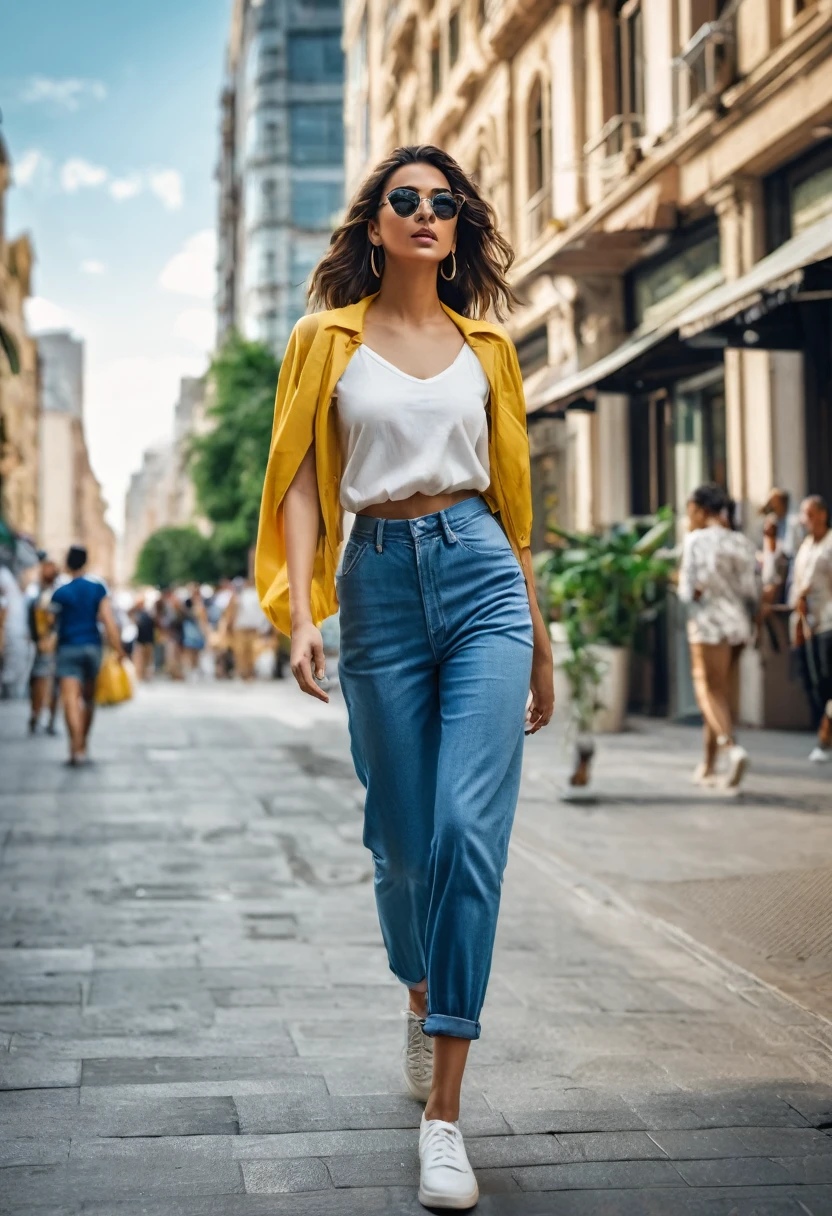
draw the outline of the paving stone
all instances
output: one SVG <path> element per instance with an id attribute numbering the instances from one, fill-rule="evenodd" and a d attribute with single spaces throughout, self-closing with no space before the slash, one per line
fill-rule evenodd
<path id="1" fill-rule="evenodd" d="M 70 1149 L 70 1139 L 51 1139 L 30 1137 L 13 1140 L 0 1140 L 0 1167 L 48 1165 L 58 1164 L 67 1160 Z"/>
<path id="2" fill-rule="evenodd" d="M 368 1154 L 356 1156 L 340 1156 L 327 1158 L 326 1162 L 334 1187 L 418 1187 L 419 1177 L 418 1144 L 414 1143 L 408 1152 Z"/>
<path id="3" fill-rule="evenodd" d="M 35 1135 L 59 1137 L 67 1135 L 160 1136 L 238 1134 L 237 1110 L 231 1097 L 210 1097 L 168 1098 L 160 1102 L 150 1096 L 125 1100 L 113 1098 L 102 1088 L 91 1092 L 91 1100 L 79 1106 L 76 1090 L 30 1091 L 42 1095 L 71 1094 L 75 1100 L 70 1104 L 57 1103 L 53 1098 L 36 1106 L 5 1110 L 2 1098 L 9 1095 L 0 1095 L 0 1137 L 12 1139 Z"/>
<path id="4" fill-rule="evenodd" d="M 784 1188 L 774 1188 L 764 1192 L 758 1189 L 733 1188 L 729 1191 L 681 1189 L 660 1188 L 650 1190 L 633 1189 L 628 1191 L 593 1190 L 559 1191 L 554 1206 L 551 1194 L 543 1195 L 526 1192 L 509 1197 L 497 1196 L 482 1198 L 475 1211 L 482 1216 L 808 1216 L 827 1216 L 831 1208 L 811 1208 L 807 1205 L 813 1201 L 808 1188 L 797 1193 L 787 1193 Z M 816 1194 L 815 1202 L 827 1204 L 832 1196 Z"/>
<path id="5" fill-rule="evenodd" d="M 423 1216 L 424 1211 L 411 1191 L 394 1193 L 377 1188 L 316 1191 L 304 1193 L 260 1195 L 255 1194 L 231 1195 L 189 1199 L 169 1198 L 161 1202 L 116 1203 L 104 1205 L 93 1203 L 84 1205 L 84 1216 Z M 41 1216 L 42 1209 L 28 1209 L 22 1216 Z M 65 1216 L 62 1211 L 54 1216 Z"/>
<path id="6" fill-rule="evenodd" d="M 81 1061 L 60 1061 L 7 1055 L 0 1058 L 0 1090 L 75 1088 L 79 1086 L 81 1074 Z"/>
<path id="7" fill-rule="evenodd" d="M 635 1131 L 609 1132 L 565 1134 L 558 1135 L 556 1139 L 564 1151 L 563 1161 L 602 1161 L 663 1159 L 666 1155 L 654 1139 L 645 1132 Z"/>
<path id="8" fill-rule="evenodd" d="M 775 1163 L 783 1167 L 794 1181 L 805 1185 L 812 1184 L 832 1184 L 832 1157 L 825 1155 L 813 1155 L 804 1157 L 787 1157 L 777 1156 L 772 1159 Z"/>
<path id="9" fill-rule="evenodd" d="M 736 1131 L 737 1136 L 751 1153 L 760 1156 L 805 1156 L 815 1154 L 832 1155 L 832 1136 L 814 1129 L 772 1128 L 741 1128 Z"/>
<path id="10" fill-rule="evenodd" d="M 309 1157 L 301 1159 L 285 1160 L 255 1160 L 241 1162 L 246 1192 L 254 1194 L 272 1194 L 292 1192 L 306 1192 L 330 1188 L 333 1184 L 325 1162 Z"/>
<path id="11" fill-rule="evenodd" d="M 392 1153 L 410 1152 L 419 1139 L 417 1129 L 388 1129 L 382 1130 L 308 1132 L 271 1135 L 241 1135 L 232 1139 L 232 1153 L 238 1160 L 257 1159 L 289 1159 L 305 1157 L 325 1157 L 387 1152 Z M 469 1146 L 476 1144 L 476 1139 L 470 1139 Z"/>
<path id="12" fill-rule="evenodd" d="M 149 1197 L 209 1195 L 244 1191 L 241 1170 L 235 1162 L 181 1157 L 177 1162 L 160 1161 L 150 1154 L 141 1159 L 120 1160 L 117 1169 L 111 1169 L 108 1162 L 76 1160 L 55 1167 L 11 1167 L 3 1171 L 3 1202 L 7 1212 L 16 1212 L 25 1204 L 32 1206 L 53 1204 L 74 1200 L 101 1202 L 133 1198 L 138 1194 Z"/>
<path id="13" fill-rule="evenodd" d="M 710 1187 L 715 1186 L 739 1186 L 784 1185 L 794 1180 L 783 1166 L 770 1159 L 757 1157 L 744 1157 L 732 1159 L 725 1158 L 696 1161 L 679 1161 L 675 1163 L 680 1175 L 692 1186 Z"/>
<path id="14" fill-rule="evenodd" d="M 514 1132 L 520 1134 L 538 1132 L 556 1133 L 621 1131 L 644 1129 L 645 1121 L 632 1110 L 623 1106 L 617 1108 L 593 1110 L 589 1108 L 583 1109 L 542 1110 L 501 1107 L 501 1111 L 508 1124 Z"/>
<path id="15" fill-rule="evenodd" d="M 140 1059 L 84 1059 L 81 1083 L 86 1087 L 121 1085 L 144 1085 L 173 1082 L 226 1081 L 261 1079 L 281 1079 L 280 1057 L 282 1045 L 278 1045 L 274 1059 L 257 1057 L 216 1057 L 208 1058 L 178 1057 L 151 1057 Z"/>
<path id="16" fill-rule="evenodd" d="M 720 1158 L 734 1158 L 748 1155 L 753 1157 L 761 1154 L 752 1152 L 734 1129 L 711 1128 L 679 1131 L 650 1131 L 649 1136 L 672 1160 Z"/>
<path id="17" fill-rule="evenodd" d="M 7 973 L 3 978 L 3 985 L 0 991 L 0 1008 L 5 1005 L 60 1004 L 80 1006 L 82 995 L 82 985 L 78 980 L 67 977 L 44 978 L 36 977 L 13 977 Z"/>
<path id="18" fill-rule="evenodd" d="M 683 1187 L 686 1183 L 671 1163 L 667 1161 L 646 1160 L 640 1161 L 588 1162 L 522 1168 L 514 1171 L 514 1175 L 523 1190 L 570 1190 L 578 1188 L 621 1189 L 652 1187 Z"/>

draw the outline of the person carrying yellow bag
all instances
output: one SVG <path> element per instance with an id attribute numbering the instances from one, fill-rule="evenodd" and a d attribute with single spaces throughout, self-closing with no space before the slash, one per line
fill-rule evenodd
<path id="1" fill-rule="evenodd" d="M 100 705 L 111 705 L 121 703 L 132 698 L 133 693 L 131 680 L 125 664 L 114 652 L 108 651 L 103 658 L 95 684 L 95 704 Z"/>

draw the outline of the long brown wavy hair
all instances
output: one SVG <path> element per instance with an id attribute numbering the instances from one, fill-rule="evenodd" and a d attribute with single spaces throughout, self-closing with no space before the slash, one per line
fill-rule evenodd
<path id="1" fill-rule="evenodd" d="M 379 212 L 388 179 L 395 170 L 408 164 L 427 163 L 444 173 L 452 192 L 464 194 L 466 200 L 457 217 L 456 274 L 449 282 L 437 271 L 437 286 L 440 300 L 456 312 L 472 318 L 482 318 L 490 309 L 499 319 L 518 302 L 506 276 L 514 258 L 513 250 L 498 230 L 494 211 L 456 161 L 444 151 L 432 145 L 413 145 L 398 148 L 379 164 L 364 181 L 350 203 L 344 223 L 335 230 L 330 241 L 330 248 L 313 272 L 308 294 L 310 307 L 329 309 L 347 306 L 377 291 L 380 283 L 371 270 L 370 257 L 373 247 L 368 236 L 368 223 Z M 383 275 L 384 252 L 376 246 L 376 264 Z"/>

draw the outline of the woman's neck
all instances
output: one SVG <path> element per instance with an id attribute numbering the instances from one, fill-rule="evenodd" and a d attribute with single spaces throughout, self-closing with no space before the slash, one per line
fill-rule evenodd
<path id="1" fill-rule="evenodd" d="M 385 264 L 381 285 L 373 309 L 383 313 L 387 319 L 397 321 L 404 325 L 420 326 L 438 320 L 442 315 L 442 308 L 437 290 L 435 265 L 396 262 L 387 260 Z"/>

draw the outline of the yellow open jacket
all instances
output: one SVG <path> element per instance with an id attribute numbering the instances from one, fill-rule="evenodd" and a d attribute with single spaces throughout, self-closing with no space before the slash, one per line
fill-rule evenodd
<path id="1" fill-rule="evenodd" d="M 263 609 L 280 631 L 290 634 L 289 592 L 284 535 L 283 500 L 311 443 L 315 444 L 317 479 L 322 521 L 315 559 L 310 606 L 316 625 L 338 609 L 334 577 L 342 538 L 343 512 L 339 501 L 341 462 L 336 412 L 332 407 L 335 387 L 362 340 L 365 313 L 375 296 L 371 295 L 351 306 L 306 316 L 296 324 L 286 349 L 278 381 L 271 445 L 262 498 L 255 564 L 256 583 Z M 498 512 L 515 553 L 529 546 L 532 517 L 528 441 L 522 379 L 513 342 L 499 325 L 464 317 L 443 306 L 481 362 L 490 386 L 489 449 L 491 484 L 483 496 L 494 513 Z"/>

